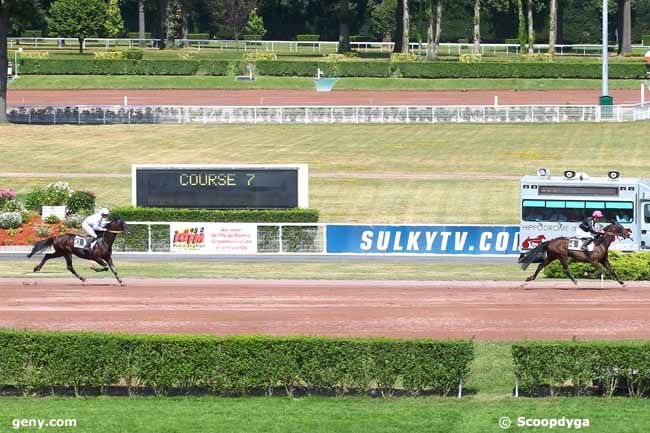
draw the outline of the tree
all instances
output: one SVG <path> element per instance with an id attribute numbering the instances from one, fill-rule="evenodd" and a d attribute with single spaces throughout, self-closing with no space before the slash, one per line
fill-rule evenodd
<path id="1" fill-rule="evenodd" d="M 621 55 L 629 54 L 632 52 L 631 41 L 631 28 L 632 24 L 631 19 L 631 0 L 618 0 L 618 54 Z"/>
<path id="2" fill-rule="evenodd" d="M 7 110 L 6 102 L 8 77 L 7 76 L 8 65 L 7 36 L 11 25 L 18 25 L 22 23 L 30 21 L 33 17 L 42 16 L 42 12 L 35 0 L 0 0 L 0 124 L 7 122 L 6 112 Z"/>
<path id="3" fill-rule="evenodd" d="M 409 33 L 410 25 L 409 9 L 408 0 L 402 0 L 403 8 L 402 20 L 403 24 L 402 25 L 402 42 L 401 53 L 409 53 L 410 44 L 410 37 Z"/>
<path id="4" fill-rule="evenodd" d="M 371 28 L 374 33 L 381 35 L 383 41 L 390 39 L 390 38 L 396 27 L 396 20 L 395 11 L 397 7 L 397 0 L 384 0 L 373 7 L 370 15 L 371 17 Z"/>
<path id="5" fill-rule="evenodd" d="M 249 14 L 247 23 L 246 28 L 247 33 L 253 35 L 258 35 L 261 39 L 267 32 L 264 26 L 263 18 L 257 14 L 257 8 L 253 8 Z"/>
<path id="6" fill-rule="evenodd" d="M 433 25 L 434 15 L 432 11 L 433 5 L 433 0 L 429 0 L 428 8 L 429 10 L 428 16 L 429 20 L 428 24 L 427 41 L 427 53 L 426 58 L 430 61 L 435 60 L 437 56 L 440 41 L 441 31 L 441 23 L 443 7 L 443 0 L 437 0 L 436 12 L 435 17 L 436 23 L 435 38 L 433 34 Z"/>
<path id="7" fill-rule="evenodd" d="M 481 4 L 481 0 L 475 0 L 474 5 L 474 33 L 473 54 L 480 54 L 480 20 Z"/>
<path id="8" fill-rule="evenodd" d="M 112 38 L 116 38 L 120 36 L 123 32 L 124 28 L 124 22 L 121 15 L 119 0 L 109 0 L 107 8 L 105 24 L 104 24 L 106 36 Z"/>
<path id="9" fill-rule="evenodd" d="M 527 10 L 528 32 L 528 54 L 534 54 L 534 50 L 535 36 L 533 21 L 533 0 L 527 0 Z"/>
<path id="10" fill-rule="evenodd" d="M 144 42 L 145 36 L 145 13 L 144 0 L 138 0 L 138 23 L 139 37 L 140 41 L 139 46 L 142 48 L 146 47 Z"/>
<path id="11" fill-rule="evenodd" d="M 518 24 L 518 37 L 520 45 L 520 52 L 523 54 L 527 40 L 526 28 L 526 24 L 525 17 L 523 11 L 523 0 L 517 0 Z"/>
<path id="12" fill-rule="evenodd" d="M 86 38 L 96 36 L 104 31 L 107 13 L 106 3 L 102 0 L 56 0 L 50 7 L 50 15 L 49 26 L 50 32 L 62 37 L 76 37 L 79 41 L 79 47 L 80 53 L 83 53 L 83 42 Z"/>
<path id="13" fill-rule="evenodd" d="M 558 16 L 557 11 L 557 0 L 550 0 L 549 25 L 549 46 L 548 51 L 550 55 L 555 55 L 555 48 L 557 37 L 557 20 Z"/>
<path id="14" fill-rule="evenodd" d="M 338 53 L 346 53 L 351 51 L 349 32 L 350 32 L 350 21 L 349 4 L 349 0 L 340 0 L 339 23 L 339 38 Z"/>

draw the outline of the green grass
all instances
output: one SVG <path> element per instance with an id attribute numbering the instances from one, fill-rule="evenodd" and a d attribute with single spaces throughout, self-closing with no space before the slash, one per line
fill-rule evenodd
<path id="1" fill-rule="evenodd" d="M 650 158 L 647 149 L 647 123 L 627 124 L 515 125 L 428 125 L 396 126 L 366 125 L 333 125 L 255 126 L 251 125 L 179 126 L 45 126 L 33 127 L 16 125 L 0 126 L 0 136 L 11 138 L 2 144 L 7 157 L 0 162 L 0 172 L 55 173 L 130 173 L 131 163 L 258 163 L 308 163 L 310 167 L 310 206 L 320 210 L 323 222 L 425 223 L 516 223 L 518 219 L 518 177 L 545 166 L 555 173 L 571 168 L 597 176 L 616 168 L 626 176 L 646 176 Z M 74 188 L 93 190 L 98 196 L 98 203 L 109 206 L 130 204 L 130 178 L 4 178 L 0 176 L 0 185 L 25 192 L 35 186 L 58 180 L 68 180 Z M 441 174 L 458 176 L 443 180 L 426 177 Z M 497 179 L 501 175 L 510 175 L 515 179 Z M 590 156 L 583 157 L 587 142 Z"/>
<path id="2" fill-rule="evenodd" d="M 520 270 L 514 258 L 512 264 L 494 265 L 442 263 L 434 263 L 423 261 L 344 261 L 343 257 L 340 261 L 275 261 L 271 262 L 241 261 L 221 261 L 217 259 L 210 261 L 169 260 L 143 261 L 121 259 L 116 255 L 116 264 L 122 277 L 129 278 L 147 277 L 156 278 L 173 278 L 178 276 L 197 278 L 307 279 L 348 280 L 479 280 L 521 281 L 529 274 Z M 43 275 L 32 273 L 33 265 L 42 258 L 38 256 L 31 260 L 0 260 L 0 278 L 14 277 L 19 278 Z M 72 278 L 63 259 L 49 261 L 43 269 L 47 276 Z M 96 273 L 90 270 L 91 262 L 76 261 L 78 271 L 89 278 L 114 278 L 110 273 Z"/>
<path id="3" fill-rule="evenodd" d="M 515 422 L 518 417 L 537 418 L 588 418 L 590 422 L 589 432 L 645 433 L 650 422 L 650 401 L 646 399 L 586 397 L 574 398 L 515 398 L 511 396 L 514 383 L 509 343 L 475 342 L 476 358 L 466 386 L 470 394 L 459 400 L 453 397 L 390 398 L 386 399 L 363 397 L 308 397 L 291 399 L 284 397 L 221 398 L 217 397 L 131 398 L 111 397 L 71 398 L 0 398 L 0 430 L 12 431 L 12 419 L 75 419 L 78 427 L 64 430 L 83 433 L 106 432 L 228 432 L 348 432 L 353 433 L 362 432 L 437 432 L 489 433 L 503 431 L 498 426 L 499 417 L 508 416 Z M 515 427 L 508 430 L 515 432 L 547 430 Z M 23 428 L 19 431 L 36 432 L 38 428 Z"/>
<path id="4" fill-rule="evenodd" d="M 259 77 L 254 81 L 236 81 L 234 77 L 200 76 L 109 76 L 87 75 L 24 75 L 9 84 L 11 90 L 35 89 L 219 89 L 286 89 L 315 90 L 314 79 L 304 77 Z M 334 90 L 546 90 L 569 89 L 600 89 L 601 84 L 600 80 L 543 79 L 435 79 L 373 78 L 340 78 L 335 85 Z M 610 80 L 610 89 L 638 89 L 642 81 L 636 80 Z"/>

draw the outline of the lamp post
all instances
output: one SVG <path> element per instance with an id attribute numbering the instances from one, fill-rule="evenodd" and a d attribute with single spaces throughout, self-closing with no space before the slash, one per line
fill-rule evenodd
<path id="1" fill-rule="evenodd" d="M 14 79 L 17 79 L 18 77 L 18 55 L 19 51 L 21 54 L 23 50 L 23 48 L 18 48 L 18 50 L 14 51 L 15 56 L 14 63 Z"/>
<path id="2" fill-rule="evenodd" d="M 613 105 L 613 99 L 608 94 L 608 0 L 603 0 L 602 5 L 603 5 L 602 16 L 602 94 L 600 98 L 600 105 Z"/>

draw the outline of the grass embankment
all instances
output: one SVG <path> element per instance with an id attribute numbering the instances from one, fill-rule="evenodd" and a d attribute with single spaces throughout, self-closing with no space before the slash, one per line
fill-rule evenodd
<path id="1" fill-rule="evenodd" d="M 59 89 L 75 90 L 84 89 L 257 89 L 313 90 L 315 86 L 313 79 L 304 77 L 257 77 L 255 81 L 237 81 L 234 77 L 206 76 L 129 76 L 85 75 L 24 75 L 9 84 L 10 90 Z M 600 80 L 558 79 L 434 79 L 376 78 L 341 78 L 335 83 L 334 90 L 551 90 L 580 89 L 595 90 L 600 89 L 601 84 Z M 609 80 L 610 89 L 638 89 L 642 81 L 638 80 Z"/>
<path id="2" fill-rule="evenodd" d="M 647 152 L 647 125 L 643 123 L 628 124 L 514 125 L 272 125 L 223 125 L 205 126 L 149 125 L 28 127 L 16 125 L 0 126 L 6 158 L 0 164 L 0 173 L 120 173 L 128 177 L 114 178 L 77 178 L 62 176 L 46 178 L 9 178 L 0 176 L 0 185 L 23 192 L 53 180 L 67 180 L 75 188 L 95 191 L 100 205 L 128 205 L 130 201 L 130 172 L 132 163 L 258 163 L 308 163 L 310 167 L 310 207 L 320 209 L 323 222 L 410 223 L 518 223 L 519 176 L 535 173 L 538 167 L 547 167 L 556 175 L 569 168 L 598 176 L 616 168 L 626 176 L 646 176 L 650 158 Z M 590 158 L 584 159 L 584 146 L 589 143 Z M 448 175 L 447 179 L 435 179 L 435 175 Z"/>
<path id="3" fill-rule="evenodd" d="M 514 383 L 510 345 L 506 343 L 476 342 L 476 357 L 470 377 L 465 385 L 469 395 L 459 399 L 451 397 L 390 398 L 386 399 L 363 397 L 311 397 L 292 399 L 276 397 L 221 398 L 217 397 L 131 398 L 0 398 L 0 429 L 11 432 L 13 419 L 76 419 L 77 427 L 69 431 L 89 433 L 110 431 L 156 433 L 177 432 L 328 432 L 445 432 L 486 433 L 503 431 L 497 423 L 502 416 L 510 417 L 515 424 L 518 417 L 535 418 L 589 418 L 588 431 L 600 433 L 645 432 L 650 424 L 650 403 L 647 399 L 586 397 L 534 398 L 515 398 L 511 396 Z M 513 427 L 507 431 L 544 431 L 541 429 Z M 26 432 L 37 432 L 39 428 L 20 428 Z"/>
<path id="4" fill-rule="evenodd" d="M 481 280 L 522 281 L 530 272 L 522 272 L 516 264 L 514 258 L 512 264 L 478 264 L 434 263 L 425 259 L 421 261 L 377 260 L 350 260 L 342 257 L 340 261 L 262 261 L 178 260 L 142 261 L 121 259 L 117 255 L 116 262 L 121 276 L 125 278 L 244 278 L 267 279 L 388 280 Z M 0 260 L 0 278 L 11 277 L 17 278 L 34 277 L 59 277 L 72 278 L 63 259 L 49 261 L 40 274 L 32 273 L 32 268 L 42 258 L 38 256 L 31 260 Z M 109 273 L 96 273 L 90 270 L 91 263 L 79 261 L 76 268 L 81 274 L 90 278 L 115 278 Z"/>

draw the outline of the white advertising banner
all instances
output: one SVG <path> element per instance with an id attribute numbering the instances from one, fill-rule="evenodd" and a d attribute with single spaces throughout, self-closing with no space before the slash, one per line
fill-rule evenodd
<path id="1" fill-rule="evenodd" d="M 175 222 L 170 224 L 170 252 L 176 253 L 234 254 L 257 254 L 257 224 L 245 223 L 211 223 Z"/>

